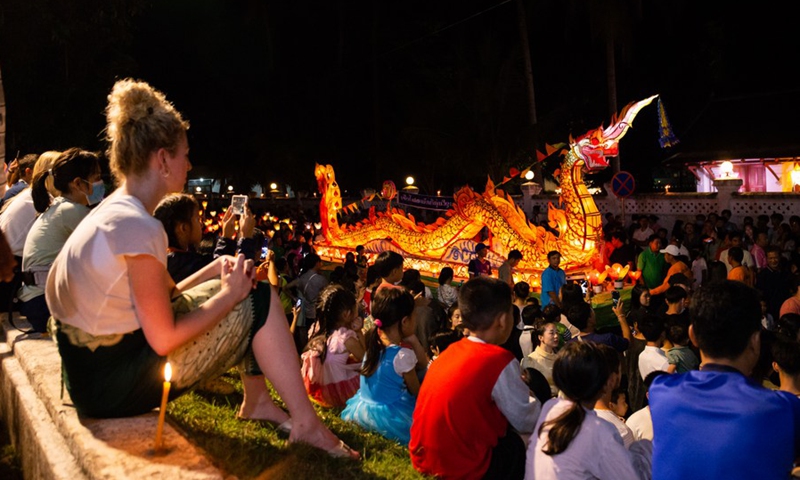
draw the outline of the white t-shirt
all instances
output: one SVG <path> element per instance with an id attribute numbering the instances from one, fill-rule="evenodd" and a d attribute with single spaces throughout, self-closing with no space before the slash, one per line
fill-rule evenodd
<path id="1" fill-rule="evenodd" d="M 635 241 L 642 242 L 647 242 L 654 232 L 649 226 L 644 230 L 637 228 L 633 233 L 632 237 Z"/>
<path id="2" fill-rule="evenodd" d="M 707 264 L 706 260 L 702 257 L 697 257 L 692 263 L 693 285 L 694 290 L 698 288 L 702 285 L 702 272 L 707 269 Z"/>
<path id="3" fill-rule="evenodd" d="M 50 207 L 35 220 L 26 239 L 23 253 L 22 270 L 27 271 L 34 267 L 46 267 L 51 265 L 65 244 L 70 235 L 90 211 L 88 207 L 71 201 L 63 197 L 56 197 L 52 202 Z M 37 279 L 37 285 L 33 286 L 23 285 L 18 294 L 19 299 L 25 302 L 44 294 L 44 284 L 39 285 Z"/>
<path id="4" fill-rule="evenodd" d="M 616 428 L 622 439 L 625 447 L 629 448 L 634 441 L 634 437 L 633 433 L 623 420 L 618 417 L 615 413 L 610 410 L 606 410 L 594 409 L 598 417 L 609 422 Z"/>
<path id="5" fill-rule="evenodd" d="M 93 335 L 123 334 L 138 330 L 141 326 L 134 307 L 125 256 L 150 255 L 163 264 L 165 269 L 167 264 L 167 236 L 160 221 L 151 216 L 138 199 L 132 196 L 116 193 L 108 197 L 83 220 L 68 239 L 63 249 L 54 262 L 49 274 L 46 291 L 47 303 L 53 316 L 62 322 L 76 327 Z M 158 283 L 162 279 L 151 279 Z"/>
<path id="6" fill-rule="evenodd" d="M 653 427 L 651 414 L 649 406 L 646 406 L 631 415 L 626 422 L 627 425 L 633 433 L 635 440 L 653 440 Z"/>
<path id="7" fill-rule="evenodd" d="M 0 217 L 0 230 L 6 237 L 12 252 L 14 256 L 22 257 L 26 238 L 36 218 L 37 213 L 34 207 L 30 188 L 26 188 L 11 200 L 7 201 L 8 205 Z"/>
<path id="8" fill-rule="evenodd" d="M 660 370 L 666 371 L 669 367 L 669 362 L 664 351 L 660 348 L 653 346 L 646 346 L 639 356 L 638 363 L 640 374 L 643 380 L 650 372 Z"/>

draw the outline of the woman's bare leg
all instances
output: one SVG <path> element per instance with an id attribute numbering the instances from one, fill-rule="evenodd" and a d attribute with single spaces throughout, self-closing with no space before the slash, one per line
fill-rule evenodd
<path id="1" fill-rule="evenodd" d="M 289 441 L 306 443 L 326 451 L 334 450 L 341 442 L 319 419 L 309 399 L 302 380 L 299 361 L 292 337 L 280 301 L 272 287 L 270 307 L 267 323 L 255 334 L 253 341 L 253 349 L 258 364 L 265 376 L 271 383 L 287 406 L 292 417 L 292 429 Z"/>
<path id="2" fill-rule="evenodd" d="M 264 375 L 250 375 L 240 372 L 240 377 L 243 385 L 244 395 L 243 401 L 238 413 L 238 417 L 243 419 L 260 420 L 266 420 L 279 425 L 285 422 L 289 419 L 289 415 L 274 404 L 266 387 Z"/>

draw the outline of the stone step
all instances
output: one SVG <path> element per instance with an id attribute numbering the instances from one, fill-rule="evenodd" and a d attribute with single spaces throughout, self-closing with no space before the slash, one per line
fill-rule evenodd
<path id="1" fill-rule="evenodd" d="M 234 478 L 214 466 L 209 457 L 168 424 L 164 428 L 165 453 L 154 455 L 153 446 L 158 415 L 157 411 L 135 417 L 116 419 L 93 419 L 80 417 L 72 405 L 67 392 L 62 393 L 60 359 L 56 346 L 50 337 L 38 334 L 25 334 L 13 328 L 3 313 L 1 335 L 5 334 L 5 341 L 0 341 L 0 413 L 9 428 L 12 443 L 20 457 L 25 479 L 54 479 L 58 480 L 160 478 L 195 480 L 224 479 Z M 15 313 L 14 322 L 24 329 L 27 323 Z"/>

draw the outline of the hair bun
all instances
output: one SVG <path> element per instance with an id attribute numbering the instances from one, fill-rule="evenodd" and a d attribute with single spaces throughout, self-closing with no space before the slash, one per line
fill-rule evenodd
<path id="1" fill-rule="evenodd" d="M 125 79 L 116 82 L 108 97 L 107 120 L 110 127 L 117 127 L 140 120 L 161 110 L 172 110 L 172 105 L 168 102 L 163 94 L 146 83 L 130 79 Z"/>

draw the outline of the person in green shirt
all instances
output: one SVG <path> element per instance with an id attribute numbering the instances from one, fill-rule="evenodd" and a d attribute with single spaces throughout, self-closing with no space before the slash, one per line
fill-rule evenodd
<path id="1" fill-rule="evenodd" d="M 648 247 L 643 250 L 640 254 L 637 261 L 637 269 L 642 271 L 642 279 L 645 285 L 651 289 L 657 287 L 663 282 L 665 269 L 665 260 L 663 254 L 660 253 L 661 246 L 660 239 L 657 234 L 649 236 Z"/>

